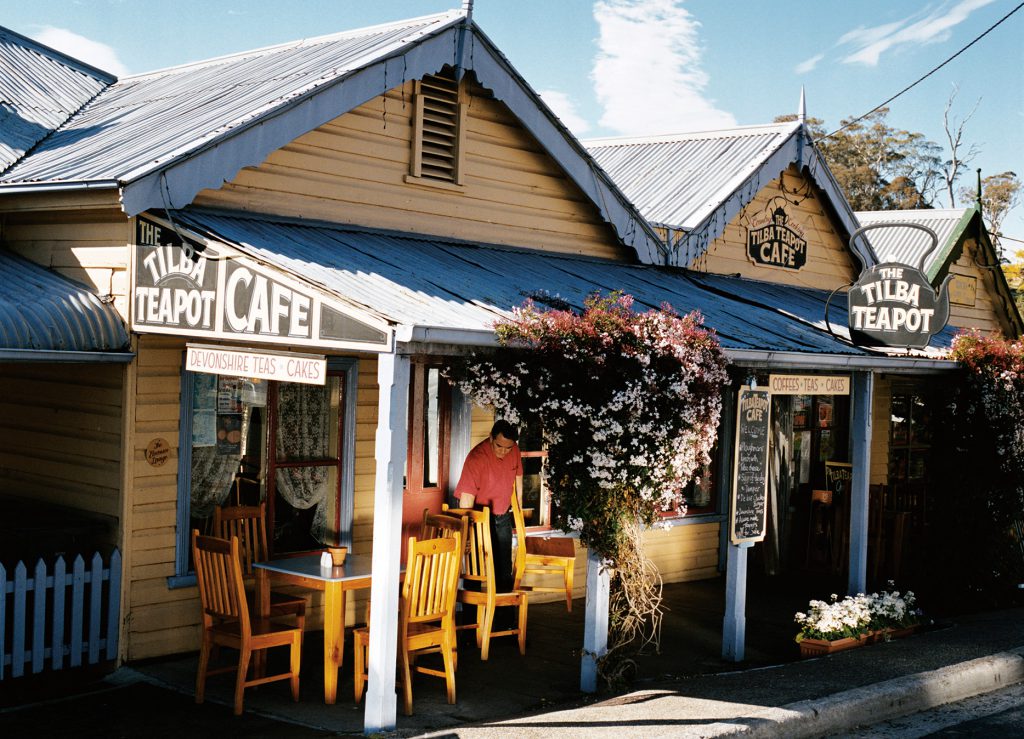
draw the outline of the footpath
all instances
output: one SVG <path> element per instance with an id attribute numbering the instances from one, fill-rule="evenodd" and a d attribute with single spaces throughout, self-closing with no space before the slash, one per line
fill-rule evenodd
<path id="1" fill-rule="evenodd" d="M 583 700 L 566 691 L 547 700 L 525 699 L 513 676 L 529 667 L 512 647 L 492 649 L 492 662 L 476 664 L 470 654 L 460 666 L 459 705 L 448 706 L 429 680 L 417 684 L 415 717 L 400 716 L 394 737 L 617 737 L 823 737 L 993 690 L 1024 680 L 1024 607 L 980 613 L 944 620 L 912 636 L 813 659 L 741 667 L 721 666 L 717 672 L 685 671 L 636 683 L 632 692 L 603 699 Z M 193 703 L 194 656 L 121 669 L 96 682 L 89 692 L 11 702 L 0 701 L 0 736 L 169 739 L 237 736 L 294 738 L 361 735 L 363 711 L 347 697 L 328 707 L 318 695 L 317 674 L 304 672 L 302 701 L 293 703 L 271 686 L 247 692 L 245 716 L 231 715 L 229 684 L 212 691 L 202 707 Z M 679 653 L 719 649 L 720 633 L 693 625 L 683 641 L 662 647 Z M 496 673 L 497 686 L 508 680 L 508 691 L 479 683 Z M 528 679 L 543 696 L 546 684 L 534 674 Z M 540 668 L 553 675 L 561 668 L 551 663 Z"/>

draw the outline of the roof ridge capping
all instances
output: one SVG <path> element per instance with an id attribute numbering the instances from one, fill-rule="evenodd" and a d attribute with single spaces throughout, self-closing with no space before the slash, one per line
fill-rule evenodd
<path id="1" fill-rule="evenodd" d="M 612 145 L 640 145 L 715 138 L 724 138 L 731 135 L 736 137 L 771 132 L 786 133 L 796 130 L 802 123 L 798 121 L 788 121 L 779 123 L 765 124 L 755 124 L 725 128 L 686 132 L 647 135 L 641 136 L 617 136 L 581 139 L 581 143 L 588 148 Z"/>
<path id="2" fill-rule="evenodd" d="M 7 38 L 21 46 L 81 73 L 85 74 L 108 84 L 118 81 L 117 77 L 111 73 L 89 64 L 81 60 L 14 31 L 0 24 L 0 40 Z"/>
<path id="3" fill-rule="evenodd" d="M 465 18 L 465 13 L 460 10 L 450 10 L 442 12 L 396 21 L 340 31 L 318 36 L 304 38 L 236 52 L 126 76 L 122 80 L 132 80 L 195 68 L 211 66 L 229 61 L 264 55 L 275 52 L 327 43 L 348 37 L 363 36 L 370 32 L 399 28 L 405 26 L 419 26 L 417 33 L 424 33 L 427 26 L 444 25 L 448 22 Z"/>

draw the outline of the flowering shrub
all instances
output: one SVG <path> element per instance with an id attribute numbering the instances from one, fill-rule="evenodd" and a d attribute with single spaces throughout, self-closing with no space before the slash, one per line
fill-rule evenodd
<path id="1" fill-rule="evenodd" d="M 516 423 L 529 418 L 541 422 L 547 452 L 546 481 L 555 501 L 554 524 L 561 529 L 579 532 L 581 542 L 615 564 L 627 522 L 655 523 L 661 511 L 684 507 L 683 491 L 697 469 L 708 462 L 721 412 L 721 390 L 727 379 L 724 356 L 712 332 L 702 327 L 699 313 L 680 318 L 666 306 L 640 314 L 632 310 L 632 297 L 616 293 L 609 297 L 591 296 L 582 316 L 567 310 L 541 310 L 530 300 L 495 327 L 503 348 L 494 354 L 451 367 L 449 377 L 479 405 L 494 406 L 496 416 Z"/>
<path id="2" fill-rule="evenodd" d="M 796 638 L 797 643 L 808 638 L 832 641 L 849 637 L 858 637 L 873 631 L 904 628 L 920 623 L 921 611 L 916 608 L 916 597 L 910 590 L 903 594 L 894 590 L 869 595 L 859 594 L 838 600 L 837 594 L 832 594 L 830 602 L 810 600 L 808 613 L 796 612 L 794 619 L 801 629 Z"/>
<path id="3" fill-rule="evenodd" d="M 932 427 L 932 455 L 928 460 L 928 566 L 920 574 L 928 578 L 921 583 L 930 598 L 950 609 L 1001 607 L 1019 602 L 1023 593 L 1016 585 L 1024 581 L 1024 561 L 1013 522 L 1024 517 L 1024 343 L 964 331 L 954 339 L 951 355 L 964 369 L 943 379 Z"/>
<path id="4" fill-rule="evenodd" d="M 619 680 L 612 667 L 617 649 L 640 638 L 644 644 L 657 640 L 660 612 L 661 577 L 640 546 L 641 527 L 655 524 L 662 510 L 685 510 L 684 490 L 697 470 L 709 462 L 721 411 L 721 391 L 727 379 L 724 356 L 712 331 L 703 328 L 699 313 L 680 317 L 667 306 L 641 313 L 633 311 L 631 296 L 615 293 L 607 297 L 590 296 L 581 315 L 568 310 L 543 310 L 530 300 L 495 327 L 501 347 L 495 352 L 452 365 L 446 373 L 477 405 L 492 406 L 496 416 L 513 422 L 540 421 L 547 453 L 546 482 L 554 500 L 553 524 L 560 529 L 578 532 L 581 541 L 613 568 L 608 652 L 600 671 L 610 682 Z"/>

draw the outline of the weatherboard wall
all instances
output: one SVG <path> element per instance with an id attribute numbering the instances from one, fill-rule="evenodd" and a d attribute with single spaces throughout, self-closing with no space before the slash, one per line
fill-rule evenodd
<path id="1" fill-rule="evenodd" d="M 196 197 L 196 204 L 403 231 L 410 230 L 434 235 L 600 257 L 635 260 L 633 253 L 620 245 L 591 203 L 501 103 L 477 93 L 465 95 L 467 110 L 462 186 L 426 180 L 408 181 L 412 145 L 413 85 L 411 81 L 300 137 L 272 154 L 260 166 L 244 169 L 221 189 L 203 191 Z"/>
<path id="2" fill-rule="evenodd" d="M 859 267 L 841 236 L 816 187 L 792 165 L 788 169 L 763 187 L 737 216 L 726 227 L 722 236 L 714 240 L 703 254 L 688 262 L 688 266 L 699 271 L 727 275 L 739 275 L 747 278 L 826 290 L 830 290 L 855 280 Z M 759 216 L 782 206 L 791 222 L 800 228 L 807 243 L 807 262 L 798 269 L 766 265 L 754 262 L 748 255 L 748 237 L 751 226 Z"/>
<path id="3" fill-rule="evenodd" d="M 951 263 L 948 271 L 954 278 L 953 283 L 960 282 L 975 286 L 973 301 L 963 298 L 967 291 L 955 291 L 956 285 L 950 284 L 951 294 L 949 324 L 960 328 L 977 329 L 987 334 L 1000 334 L 1013 337 L 1015 330 L 1008 319 L 1008 312 L 1002 303 L 1002 298 L 991 268 L 985 266 L 985 256 L 979 248 L 975 239 L 967 239 L 957 260 Z"/>

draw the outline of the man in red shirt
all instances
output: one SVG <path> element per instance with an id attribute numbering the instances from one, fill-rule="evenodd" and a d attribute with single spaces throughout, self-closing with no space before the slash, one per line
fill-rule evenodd
<path id="1" fill-rule="evenodd" d="M 511 507 L 512 490 L 521 491 L 523 471 L 520 452 L 517 442 L 519 437 L 518 430 L 507 421 L 499 420 L 493 425 L 489 438 L 474 447 L 467 456 L 455 493 L 461 507 L 489 506 L 491 511 L 491 535 L 496 585 L 498 592 L 511 592 L 514 581 L 512 570 L 512 540 L 513 518 Z"/>

